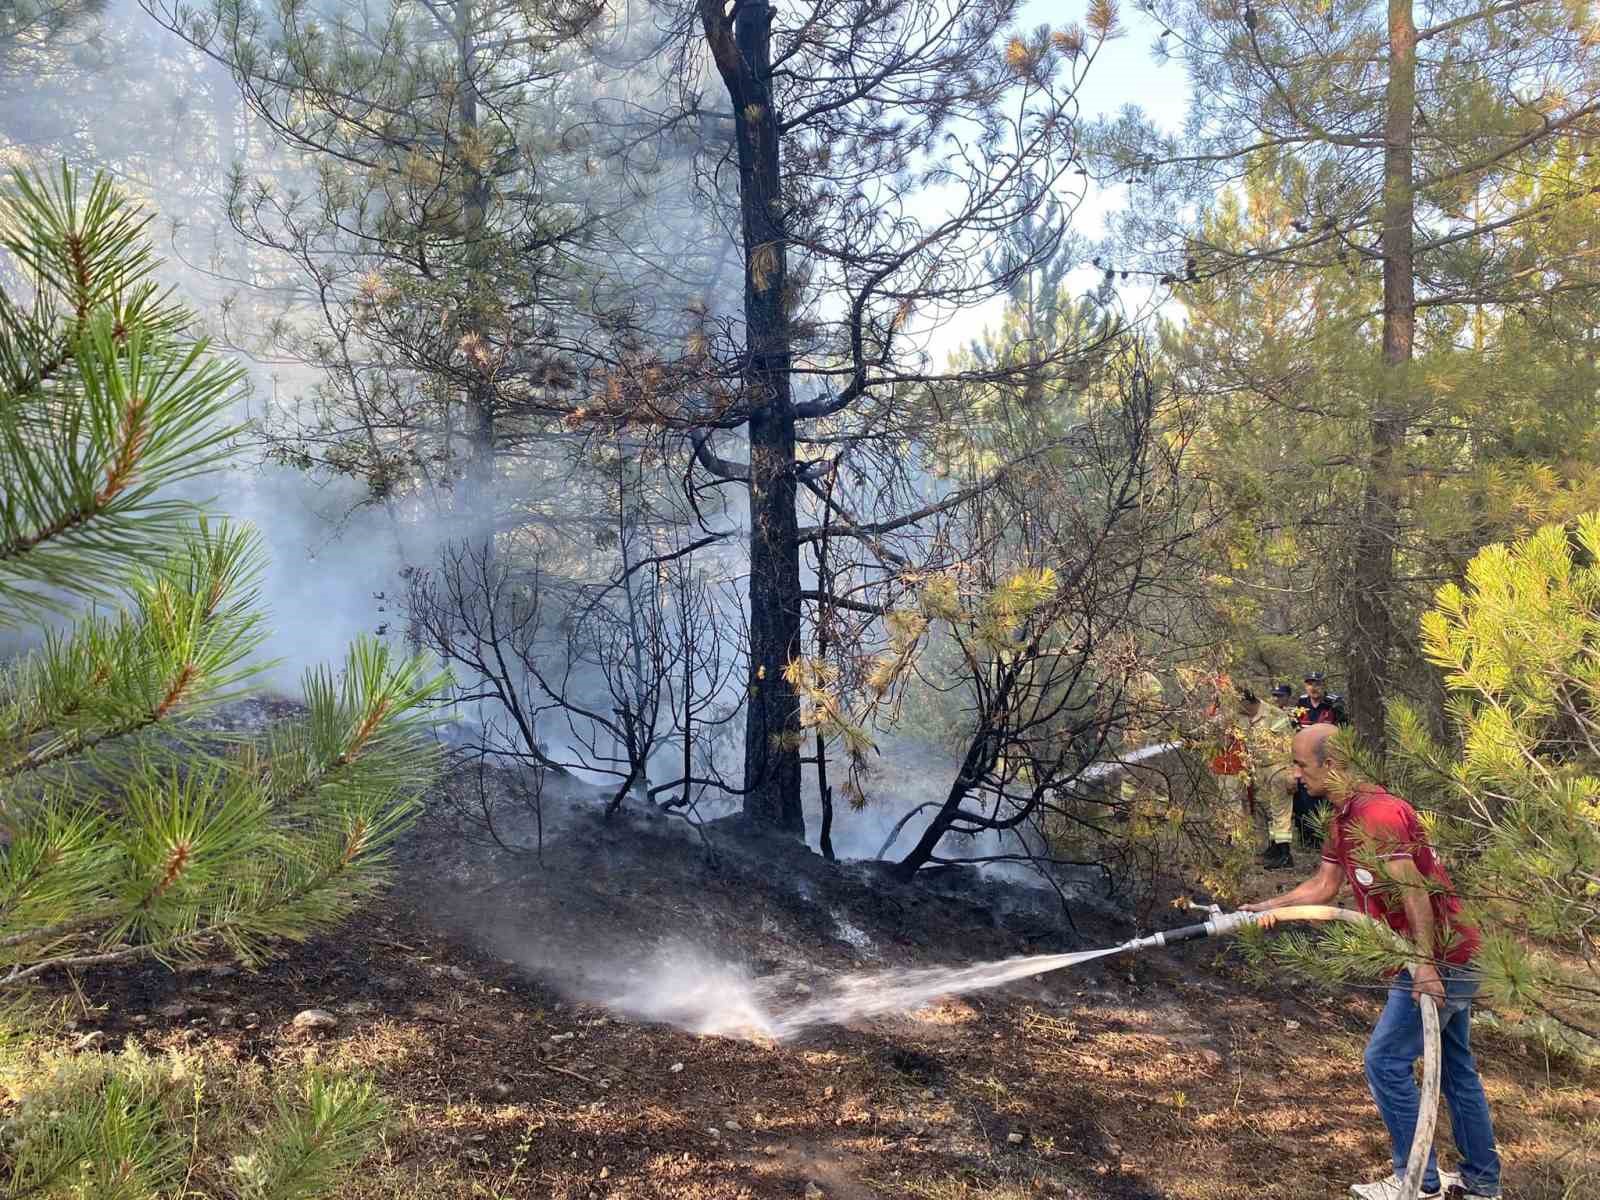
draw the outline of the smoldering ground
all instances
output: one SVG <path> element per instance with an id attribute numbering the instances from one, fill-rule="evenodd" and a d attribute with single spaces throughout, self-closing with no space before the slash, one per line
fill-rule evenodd
<path id="1" fill-rule="evenodd" d="M 643 806 L 627 805 L 610 821 L 602 819 L 591 787 L 555 779 L 545 786 L 546 832 L 543 855 L 508 855 L 482 843 L 425 841 L 430 873 L 440 881 L 414 900 L 459 934 L 572 998 L 628 1016 L 704 1033 L 784 1039 L 826 1025 L 902 1015 L 936 999 L 1036 974 L 1039 963 L 1005 963 L 1026 955 L 1065 953 L 1124 940 L 1128 926 L 1085 877 L 1071 895 L 1077 932 L 1067 927 L 1056 893 L 969 868 L 939 872 L 912 885 L 895 884 L 878 863 L 828 863 L 791 837 L 752 830 L 736 817 L 712 822 L 702 830 Z M 917 969 L 930 958 L 978 967 Z M 476 782 L 458 777 L 446 783 L 467 797 Z"/>

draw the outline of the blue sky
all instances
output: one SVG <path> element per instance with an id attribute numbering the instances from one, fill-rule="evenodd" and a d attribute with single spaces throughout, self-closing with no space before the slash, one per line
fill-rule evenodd
<path id="1" fill-rule="evenodd" d="M 1163 24 L 1127 3 L 1122 6 L 1121 22 L 1127 33 L 1102 47 L 1086 79 L 1080 98 L 1084 121 L 1114 114 L 1129 104 L 1137 105 L 1162 125 L 1176 129 L 1181 123 L 1187 106 L 1188 82 L 1182 62 L 1173 58 L 1160 63 L 1151 51 Z M 1003 304 L 998 300 L 959 314 L 928 335 L 928 345 L 936 357 L 970 343 L 984 327 L 997 323 Z M 1104 233 L 1104 216 L 1126 202 L 1125 188 L 1119 186 L 1100 191 L 1093 190 L 1075 214 L 1075 231 L 1092 239 Z M 1035 0 L 1024 8 L 1020 25 L 1029 30 L 1047 24 L 1057 28 L 1083 19 L 1085 3 Z M 1100 273 L 1086 263 L 1070 277 L 1074 286 L 1089 290 L 1099 283 Z M 1146 293 L 1125 298 L 1129 308 L 1137 307 Z"/>

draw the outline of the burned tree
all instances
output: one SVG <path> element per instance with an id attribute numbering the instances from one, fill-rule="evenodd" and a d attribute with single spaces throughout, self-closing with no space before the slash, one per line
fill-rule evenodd
<path id="1" fill-rule="evenodd" d="M 462 681 L 450 704 L 468 720 L 456 741 L 460 757 L 481 770 L 487 765 L 518 767 L 535 782 L 519 795 L 538 822 L 540 787 L 545 771 L 597 774 L 606 781 L 606 815 L 614 814 L 630 795 L 672 811 L 692 810 L 704 790 L 736 791 L 719 773 L 716 748 L 721 732 L 738 712 L 734 681 L 736 640 L 721 632 L 736 606 L 695 562 L 692 547 L 634 559 L 621 576 L 604 584 L 575 587 L 538 569 L 514 565 L 482 544 L 464 543 L 447 548 L 437 568 L 412 574 L 408 598 L 411 638 L 451 666 Z M 497 842 L 493 805 L 483 803 L 478 817 Z"/>
<path id="2" fill-rule="evenodd" d="M 1035 263 L 998 254 L 1007 231 L 1039 212 L 1073 180 L 1075 92 L 1113 22 L 1098 8 L 1089 32 L 1076 28 L 1011 34 L 1019 3 L 972 0 L 897 0 L 875 7 L 828 0 L 794 13 L 756 0 L 734 4 L 701 0 L 692 13 L 677 14 L 680 94 L 656 117 L 665 130 L 691 119 L 732 125 L 736 164 L 707 156 L 700 186 L 737 226 L 744 285 L 739 312 L 700 323 L 692 355 L 697 394 L 653 411 L 653 418 L 687 433 L 702 481 L 743 487 L 749 501 L 749 642 L 743 810 L 756 823 L 801 833 L 802 714 L 794 665 L 807 654 L 801 547 L 825 535 L 871 548 L 873 562 L 853 603 L 874 614 L 884 613 L 912 557 L 891 544 L 899 537 L 920 538 L 990 482 L 955 491 L 929 480 L 902 452 L 921 438 L 911 392 L 942 374 L 913 335 L 919 324 L 1000 294 Z M 1058 222 L 1039 249 L 1047 252 L 1065 233 Z M 852 487 L 822 486 L 834 474 L 852 478 Z M 708 87 L 726 99 L 731 114 L 711 102 Z M 702 74 L 708 51 L 714 82 Z"/>
<path id="3" fill-rule="evenodd" d="M 895 871 L 907 880 L 927 865 L 1015 858 L 1046 865 L 1060 860 L 1056 844 L 1063 824 L 1081 820 L 1081 806 L 1071 802 L 1085 771 L 1099 759 L 1135 704 L 1123 651 L 1146 618 L 1151 585 L 1169 571 L 1191 532 L 1183 516 L 1178 454 L 1161 434 L 1173 432 L 1149 363 L 1136 342 L 1128 341 L 1096 374 L 1085 394 L 1060 398 L 1043 450 L 963 505 L 950 533 L 959 546 L 950 568 L 926 578 L 916 595 L 914 625 L 921 638 L 942 638 L 954 652 L 954 665 L 931 683 L 940 690 L 958 686 L 965 702 L 954 723 L 965 744 L 961 764 L 944 797 L 919 807 L 932 813 L 912 848 L 899 859 Z M 1038 415 L 1020 411 L 1002 419 L 1001 439 L 1038 442 Z M 993 834 L 997 843 L 953 860 L 943 844 L 952 835 L 977 839 Z M 912 671 L 921 670 L 912 651 L 903 650 Z"/>

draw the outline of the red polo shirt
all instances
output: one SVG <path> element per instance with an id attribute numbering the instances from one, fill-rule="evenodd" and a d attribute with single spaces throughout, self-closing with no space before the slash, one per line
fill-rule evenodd
<path id="1" fill-rule="evenodd" d="M 1476 953 L 1482 941 L 1478 929 L 1457 919 L 1462 907 L 1442 862 L 1429 845 L 1414 807 L 1378 786 L 1357 793 L 1334 813 L 1322 854 L 1323 861 L 1341 866 L 1354 892 L 1359 909 L 1411 940 L 1409 921 L 1399 894 L 1400 886 L 1382 872 L 1381 863 L 1387 859 L 1410 858 L 1421 874 L 1437 886 L 1431 895 L 1436 932 L 1435 957 L 1452 964 L 1464 964 Z"/>

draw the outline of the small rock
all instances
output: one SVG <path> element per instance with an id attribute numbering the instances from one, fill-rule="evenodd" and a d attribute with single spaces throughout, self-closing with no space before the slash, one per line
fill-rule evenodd
<path id="1" fill-rule="evenodd" d="M 721 1132 L 719 1128 L 715 1127 L 711 1127 L 707 1129 L 708 1135 L 714 1139 L 720 1138 Z"/>
<path id="2" fill-rule="evenodd" d="M 1301 1029 L 1301 1021 L 1293 1019 L 1289 1019 L 1284 1022 L 1286 1031 L 1293 1032 Z"/>
<path id="3" fill-rule="evenodd" d="M 684 1065 L 681 1061 L 673 1064 L 668 1068 L 670 1073 L 676 1074 L 681 1073 L 684 1069 Z"/>
<path id="4" fill-rule="evenodd" d="M 179 1001 L 174 1001 L 160 1006 L 156 1009 L 156 1015 L 170 1019 L 181 1019 L 189 1014 L 191 1007 L 187 1002 Z"/>
<path id="5" fill-rule="evenodd" d="M 835 1088 L 831 1085 L 824 1089 L 822 1098 L 832 1100 L 835 1095 Z"/>
<path id="6" fill-rule="evenodd" d="M 232 977 L 238 974 L 238 968 L 231 964 L 220 964 L 211 968 L 209 974 L 214 978 L 223 979 Z"/>
<path id="7" fill-rule="evenodd" d="M 103 1031 L 95 1030 L 84 1034 L 74 1042 L 73 1050 L 77 1052 L 98 1051 L 103 1047 L 107 1037 Z"/>
<path id="8" fill-rule="evenodd" d="M 602 1180 L 609 1179 L 611 1172 L 609 1166 L 603 1166 L 598 1173 L 598 1178 Z"/>
<path id="9" fill-rule="evenodd" d="M 468 973 L 458 966 L 451 966 L 446 973 L 450 979 L 459 982 L 465 982 L 469 981 L 471 977 Z"/>
<path id="10" fill-rule="evenodd" d="M 804 1191 L 804 1200 L 825 1200 L 825 1194 L 821 1188 L 814 1182 L 807 1182 Z"/>
<path id="11" fill-rule="evenodd" d="M 307 1009 L 297 1014 L 292 1021 L 292 1027 L 297 1030 L 309 1032 L 327 1032 L 336 1029 L 339 1021 L 333 1014 L 321 1009 Z"/>
<path id="12" fill-rule="evenodd" d="M 1021 1132 L 1012 1131 L 1007 1136 L 1007 1143 L 1014 1146 L 1019 1146 L 1023 1144 L 1025 1140 L 1024 1136 Z"/>
<path id="13" fill-rule="evenodd" d="M 725 1122 L 724 1127 L 731 1132 L 738 1132 L 742 1131 L 742 1125 L 736 1120 L 730 1119 Z"/>
<path id="14" fill-rule="evenodd" d="M 762 1153 L 767 1156 L 772 1157 L 778 1156 L 780 1151 L 778 1146 L 769 1144 L 762 1148 Z"/>

